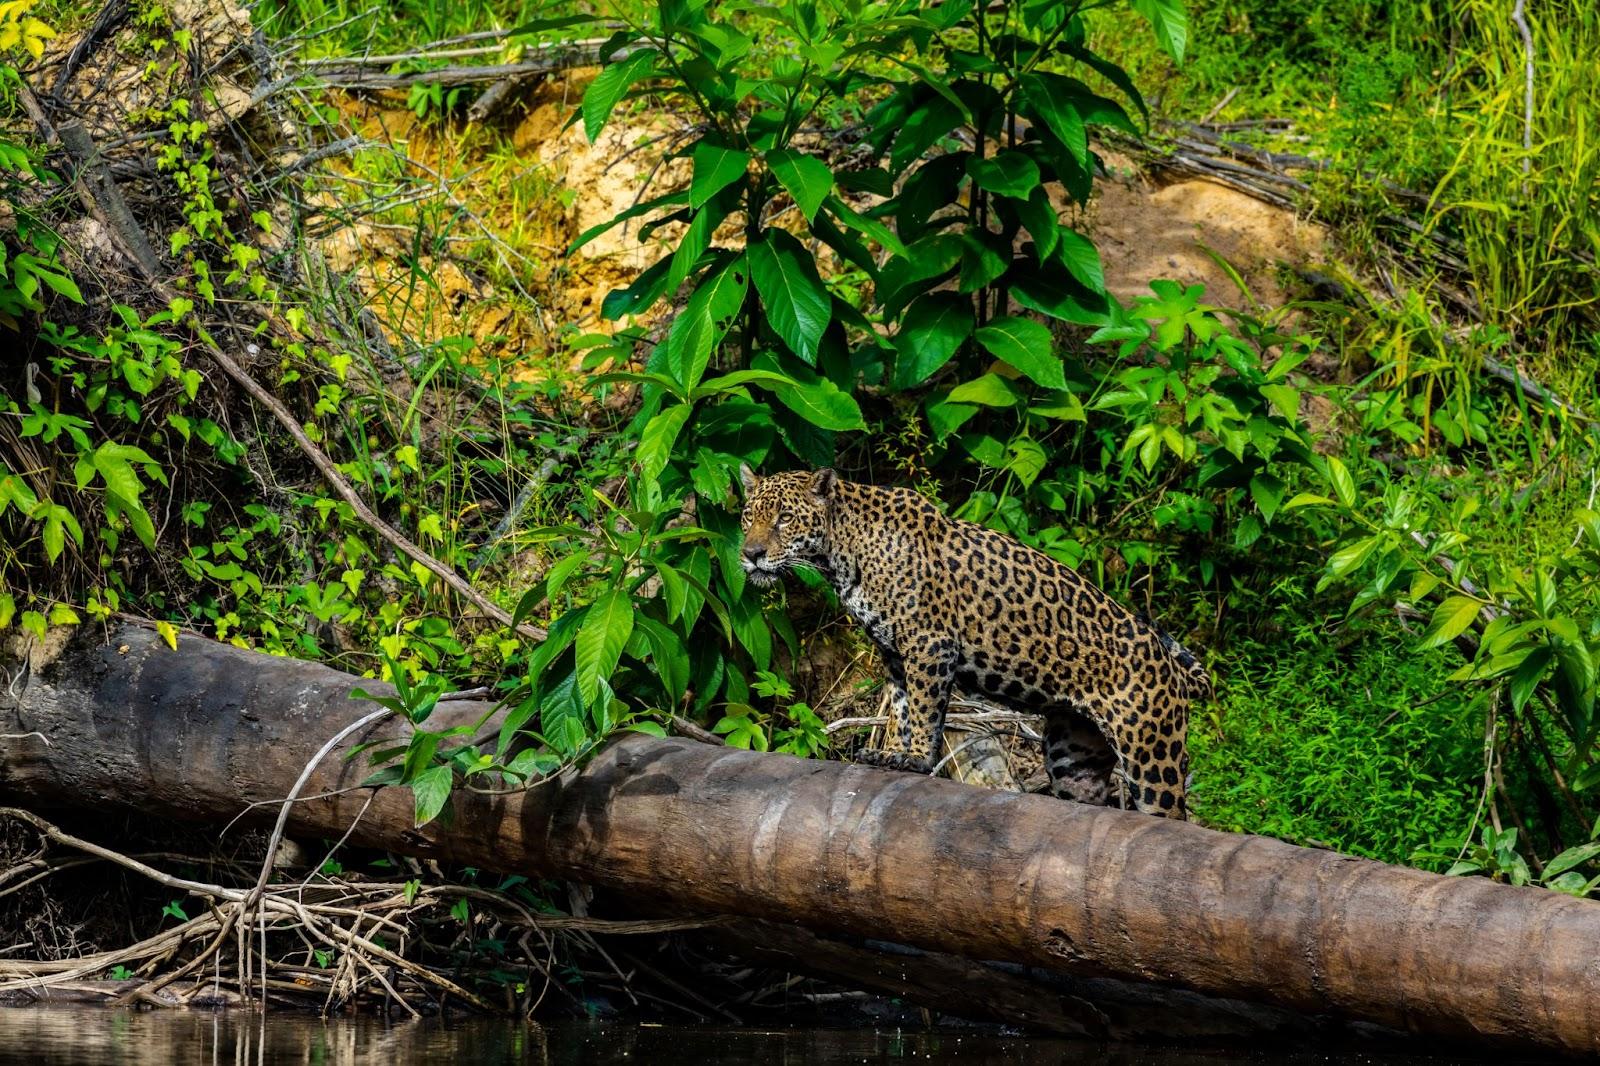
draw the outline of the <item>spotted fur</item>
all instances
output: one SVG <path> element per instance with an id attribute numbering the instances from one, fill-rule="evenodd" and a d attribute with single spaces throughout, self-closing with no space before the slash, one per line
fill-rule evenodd
<path id="1" fill-rule="evenodd" d="M 796 563 L 816 568 L 880 651 L 890 682 L 895 724 L 887 750 L 864 753 L 861 761 L 891 769 L 929 773 L 940 750 L 946 708 L 953 691 L 1047 717 L 1046 760 L 1052 791 L 1060 797 L 1096 804 L 1115 803 L 1165 817 L 1186 818 L 1187 720 L 1192 703 L 1210 697 L 1210 679 L 1195 657 L 1148 621 L 1128 610 L 1072 570 L 1019 541 L 971 522 L 951 519 L 915 492 L 847 483 L 830 470 L 787 472 L 759 480 L 746 467 L 742 562 L 750 581 L 765 588 Z"/>

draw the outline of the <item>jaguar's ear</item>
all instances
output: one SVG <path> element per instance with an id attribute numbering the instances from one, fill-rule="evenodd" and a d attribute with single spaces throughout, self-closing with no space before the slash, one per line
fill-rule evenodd
<path id="1" fill-rule="evenodd" d="M 838 478 L 836 472 L 830 468 L 821 468 L 812 474 L 811 489 L 813 496 L 822 501 L 830 500 L 837 494 L 838 486 Z"/>
<path id="2" fill-rule="evenodd" d="M 739 472 L 741 481 L 747 498 L 755 493 L 759 485 L 759 479 L 747 463 L 741 463 Z"/>

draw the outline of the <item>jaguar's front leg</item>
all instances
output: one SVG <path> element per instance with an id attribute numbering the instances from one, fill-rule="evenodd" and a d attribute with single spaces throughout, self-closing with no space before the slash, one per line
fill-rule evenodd
<path id="1" fill-rule="evenodd" d="M 929 773 L 934 769 L 941 743 L 945 716 L 954 680 L 955 648 L 952 641 L 931 641 L 917 647 L 915 656 L 907 658 L 901 670 L 891 670 L 891 694 L 893 717 L 889 742 L 885 749 L 864 751 L 857 758 L 858 762 L 886 769 L 917 773 Z"/>

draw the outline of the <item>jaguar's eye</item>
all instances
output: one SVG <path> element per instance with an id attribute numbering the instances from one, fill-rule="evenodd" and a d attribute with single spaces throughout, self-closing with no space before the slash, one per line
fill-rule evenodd
<path id="1" fill-rule="evenodd" d="M 788 511 L 780 511 L 776 519 L 775 525 L 779 527 L 783 526 L 789 521 L 790 515 Z"/>

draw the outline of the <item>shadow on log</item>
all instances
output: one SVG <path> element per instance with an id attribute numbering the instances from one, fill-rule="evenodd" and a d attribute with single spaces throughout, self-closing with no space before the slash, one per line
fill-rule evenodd
<path id="1" fill-rule="evenodd" d="M 821 938 L 839 935 L 914 945 L 918 973 L 944 972 L 937 994 L 902 979 L 901 995 L 949 998 L 951 988 L 1013 979 L 1046 989 L 1029 968 L 1067 976 L 1053 994 L 1087 1001 L 1115 986 L 1186 990 L 1167 999 L 1212 1017 L 1234 1016 L 1239 1030 L 1287 1030 L 1297 1014 L 1452 1038 L 1593 1055 L 1600 1042 L 1600 906 L 1554 893 L 1441 876 L 1113 810 L 977 789 L 935 779 L 633 735 L 613 743 L 581 772 L 502 798 L 457 793 L 453 824 L 413 829 L 408 790 L 350 791 L 366 770 L 332 755 L 317 768 L 289 820 L 294 833 L 338 837 L 360 818 L 349 839 L 361 845 L 606 886 L 692 914 L 731 914 L 787 924 L 787 938 L 755 934 L 769 952 L 814 960 L 822 972 L 852 971 L 866 949 Z M 163 817 L 225 822 L 253 801 L 281 799 L 324 742 L 370 709 L 348 696 L 357 679 L 316 664 L 263 656 L 187 636 L 171 651 L 151 632 L 126 625 L 100 644 L 88 631 L 0 685 L 0 800 L 34 806 L 118 807 Z M 435 717 L 472 721 L 485 704 L 443 704 Z M 381 722 L 348 743 L 400 733 L 397 723 Z M 1064 1017 L 1108 1016 L 1103 1007 L 1066 1004 Z"/>

